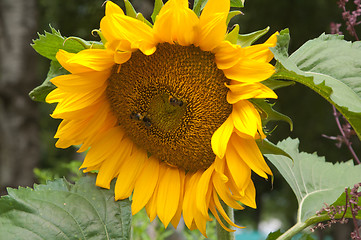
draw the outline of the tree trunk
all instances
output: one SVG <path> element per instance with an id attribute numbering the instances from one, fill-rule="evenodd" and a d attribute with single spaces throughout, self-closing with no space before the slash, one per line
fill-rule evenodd
<path id="1" fill-rule="evenodd" d="M 36 165 L 40 157 L 39 130 L 37 120 L 37 106 L 28 96 L 29 91 L 36 86 L 36 54 L 30 45 L 32 39 L 36 37 L 37 23 L 37 7 L 36 0 L 0 0 L 0 194 L 4 194 L 7 186 L 15 187 L 32 185 L 34 181 L 33 169 Z"/>

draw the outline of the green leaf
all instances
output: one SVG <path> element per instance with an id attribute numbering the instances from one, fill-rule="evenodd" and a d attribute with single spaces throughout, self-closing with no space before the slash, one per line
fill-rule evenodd
<path id="1" fill-rule="evenodd" d="M 269 233 L 269 234 L 266 239 L 267 240 L 275 240 L 280 236 L 282 235 L 281 231 L 279 229 L 278 231 Z"/>
<path id="2" fill-rule="evenodd" d="M 268 87 L 273 90 L 274 90 L 285 87 L 290 86 L 295 84 L 295 82 L 293 81 L 289 81 L 277 80 L 270 78 L 261 82 Z"/>
<path id="3" fill-rule="evenodd" d="M 240 11 L 238 10 L 235 11 L 231 11 L 229 12 L 227 18 L 226 23 L 227 27 L 232 18 L 238 15 L 244 14 Z M 238 35 L 238 32 L 237 33 Z"/>
<path id="4" fill-rule="evenodd" d="M 278 42 L 276 47 L 272 49 L 276 59 L 278 62 L 276 72 L 272 78 L 275 79 L 287 79 L 295 81 L 307 86 L 318 93 L 332 104 L 342 113 L 352 126 L 361 140 L 361 77 L 360 73 L 361 59 L 361 42 L 348 42 L 344 40 L 342 36 L 334 35 L 327 35 L 323 34 L 318 38 L 308 41 L 289 57 L 288 54 L 288 46 L 290 38 L 288 30 L 283 30 L 278 37 Z"/>
<path id="5" fill-rule="evenodd" d="M 281 155 L 289 158 L 292 159 L 292 157 L 286 152 L 282 149 L 280 148 L 276 145 L 266 139 L 260 140 L 261 139 L 257 139 L 256 142 L 262 154 L 266 154 Z"/>
<path id="6" fill-rule="evenodd" d="M 72 240 L 85 239 L 89 240 L 118 239 L 130 239 L 131 215 L 130 202 L 128 199 L 120 201 L 114 201 L 114 194 L 113 190 L 102 189 L 95 186 L 95 176 L 89 175 L 84 177 L 74 184 L 68 183 L 65 179 L 60 179 L 50 182 L 45 185 L 35 185 L 34 190 L 30 188 L 8 189 L 9 195 L 0 198 L 0 230 L 2 239 L 33 239 Z M 114 182 L 111 187 L 114 188 Z"/>
<path id="7" fill-rule="evenodd" d="M 193 9 L 194 12 L 199 16 L 202 9 L 203 9 L 207 2 L 207 0 L 194 0 Z"/>
<path id="8" fill-rule="evenodd" d="M 244 5 L 245 0 L 231 0 L 230 2 L 230 6 L 233 7 L 237 7 L 241 8 L 245 6 Z"/>
<path id="9" fill-rule="evenodd" d="M 345 188 L 352 186 L 356 183 L 361 182 L 361 165 L 354 166 L 353 161 L 333 164 L 325 161 L 325 157 L 320 157 L 315 154 L 304 153 L 298 151 L 299 140 L 289 138 L 277 144 L 277 146 L 285 151 L 292 157 L 293 161 L 286 157 L 280 155 L 268 154 L 265 155 L 277 169 L 291 187 L 297 198 L 299 205 L 297 217 L 297 223 L 304 222 L 324 206 L 325 203 L 329 205 L 336 201 Z"/>
<path id="10" fill-rule="evenodd" d="M 137 13 L 132 5 L 128 0 L 124 0 L 124 4 L 126 9 L 126 15 L 131 17 L 136 18 Z"/>
<path id="11" fill-rule="evenodd" d="M 346 194 L 344 191 L 339 198 L 332 204 L 330 205 L 333 206 L 346 206 Z M 346 212 L 344 216 L 346 218 L 353 218 L 353 216 L 351 212 L 351 209 L 348 207 Z M 354 216 L 358 219 L 361 219 L 361 211 L 358 211 L 357 215 Z M 350 193 L 350 188 L 348 188 L 348 198 L 349 200 L 351 196 Z M 359 206 L 361 206 L 361 201 L 358 201 L 357 204 Z M 342 215 L 345 213 L 343 212 L 340 214 Z"/>
<path id="12" fill-rule="evenodd" d="M 267 27 L 267 28 L 250 33 L 246 34 L 239 34 L 238 37 L 237 44 L 243 47 L 246 47 L 251 45 L 261 37 L 267 33 L 269 31 L 270 27 Z"/>
<path id="13" fill-rule="evenodd" d="M 77 41 L 73 40 L 66 40 L 66 38 L 61 36 L 60 32 L 56 30 L 50 26 L 51 32 L 51 33 L 45 31 L 45 35 L 38 34 L 39 38 L 40 39 L 33 40 L 33 44 L 30 45 L 41 55 L 51 60 L 56 60 L 56 53 L 57 53 L 59 49 L 63 49 L 67 51 L 68 52 L 76 53 L 84 49 L 83 45 Z"/>
<path id="14" fill-rule="evenodd" d="M 240 28 L 238 24 L 235 24 L 232 30 L 233 31 L 230 31 L 227 35 L 225 39 L 226 40 L 232 43 L 232 44 L 236 44 L 237 42 L 239 30 Z"/>
<path id="15" fill-rule="evenodd" d="M 50 92 L 56 88 L 50 81 L 53 78 L 60 75 L 64 75 L 70 73 L 62 67 L 58 61 L 52 60 L 50 66 L 47 76 L 47 77 L 43 83 L 39 86 L 32 90 L 29 94 L 30 98 L 35 101 L 45 102 L 46 97 Z"/>
<path id="16" fill-rule="evenodd" d="M 153 12 L 151 16 L 151 18 L 153 22 L 154 23 L 155 23 L 156 17 L 159 13 L 161 9 L 163 6 L 164 5 L 162 0 L 155 0 Z"/>
<path id="17" fill-rule="evenodd" d="M 287 116 L 278 112 L 271 107 L 275 104 L 271 104 L 264 99 L 252 99 L 250 100 L 261 112 L 262 119 L 263 121 L 263 125 L 265 125 L 270 121 L 283 121 L 287 122 L 290 126 L 290 131 L 294 130 L 293 129 L 293 123 L 291 119 Z"/>
<path id="18" fill-rule="evenodd" d="M 153 27 L 153 25 L 141 14 L 143 13 L 137 13 L 136 18 L 137 19 L 147 24 L 148 26 Z"/>

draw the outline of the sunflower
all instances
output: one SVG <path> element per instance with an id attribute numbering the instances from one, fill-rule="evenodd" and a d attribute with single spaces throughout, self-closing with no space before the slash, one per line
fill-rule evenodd
<path id="1" fill-rule="evenodd" d="M 74 54 L 60 49 L 56 56 L 60 64 L 72 74 L 56 76 L 51 81 L 57 88 L 48 94 L 46 101 L 50 103 L 58 103 L 51 117 L 62 119 L 55 136 L 58 140 L 56 146 L 60 148 L 66 148 L 72 145 L 81 145 L 79 152 L 88 151 L 81 167 L 86 172 L 98 170 L 96 185 L 103 188 L 110 188 L 111 179 L 117 178 L 115 186 L 115 200 L 132 197 L 132 214 L 138 213 L 144 206 L 151 221 L 157 216 L 166 227 L 171 223 L 176 228 L 182 215 L 188 228 L 197 229 L 206 236 L 206 223 L 211 220 L 210 211 L 222 226 L 230 231 L 222 222 L 221 217 L 231 225 L 237 227 L 225 213 L 220 201 L 235 209 L 243 209 L 243 205 L 255 208 L 255 188 L 251 178 L 252 171 L 264 178 L 272 174 L 254 140 L 265 138 L 259 112 L 247 98 L 277 98 L 275 93 L 260 82 L 270 77 L 274 72 L 274 67 L 269 63 L 273 56 L 269 49 L 276 44 L 277 34 L 272 35 L 264 44 L 242 47 L 227 41 L 227 18 L 230 7 L 230 0 L 209 0 L 199 17 L 189 8 L 187 0 L 170 0 L 160 9 L 153 26 L 124 14 L 121 8 L 110 1 L 106 2 L 105 15 L 100 23 L 100 31 L 105 43 L 104 49 L 86 49 Z"/>

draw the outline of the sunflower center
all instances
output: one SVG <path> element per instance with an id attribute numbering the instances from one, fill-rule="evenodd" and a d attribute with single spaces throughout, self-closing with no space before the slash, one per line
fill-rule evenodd
<path id="1" fill-rule="evenodd" d="M 175 44 L 161 43 L 154 54 L 147 56 L 138 50 L 132 54 L 130 60 L 120 66 L 116 64 L 108 81 L 107 96 L 119 124 L 124 130 L 129 138 L 140 147 L 147 150 L 147 152 L 170 165 L 185 169 L 187 171 L 195 171 L 208 168 L 216 159 L 211 147 L 211 137 L 231 113 L 232 107 L 226 100 L 227 90 L 224 83 L 229 81 L 217 67 L 214 54 L 210 52 L 205 52 L 194 46 L 182 46 Z"/>

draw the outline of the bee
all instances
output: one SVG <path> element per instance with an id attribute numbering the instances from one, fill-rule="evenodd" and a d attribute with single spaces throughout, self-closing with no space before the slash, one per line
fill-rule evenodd
<path id="1" fill-rule="evenodd" d="M 130 114 L 130 118 L 134 120 L 141 121 L 145 124 L 146 127 L 150 127 L 151 125 L 151 121 L 148 117 L 144 116 L 140 113 L 137 113 L 133 112 Z"/>
<path id="2" fill-rule="evenodd" d="M 177 98 L 171 96 L 170 98 L 169 96 L 169 103 L 173 106 L 179 106 L 179 107 L 183 106 L 183 102 L 182 100 L 178 100 Z"/>
<path id="3" fill-rule="evenodd" d="M 144 117 L 143 117 L 141 113 L 137 113 L 133 112 L 130 114 L 130 119 L 137 120 L 143 120 Z"/>

